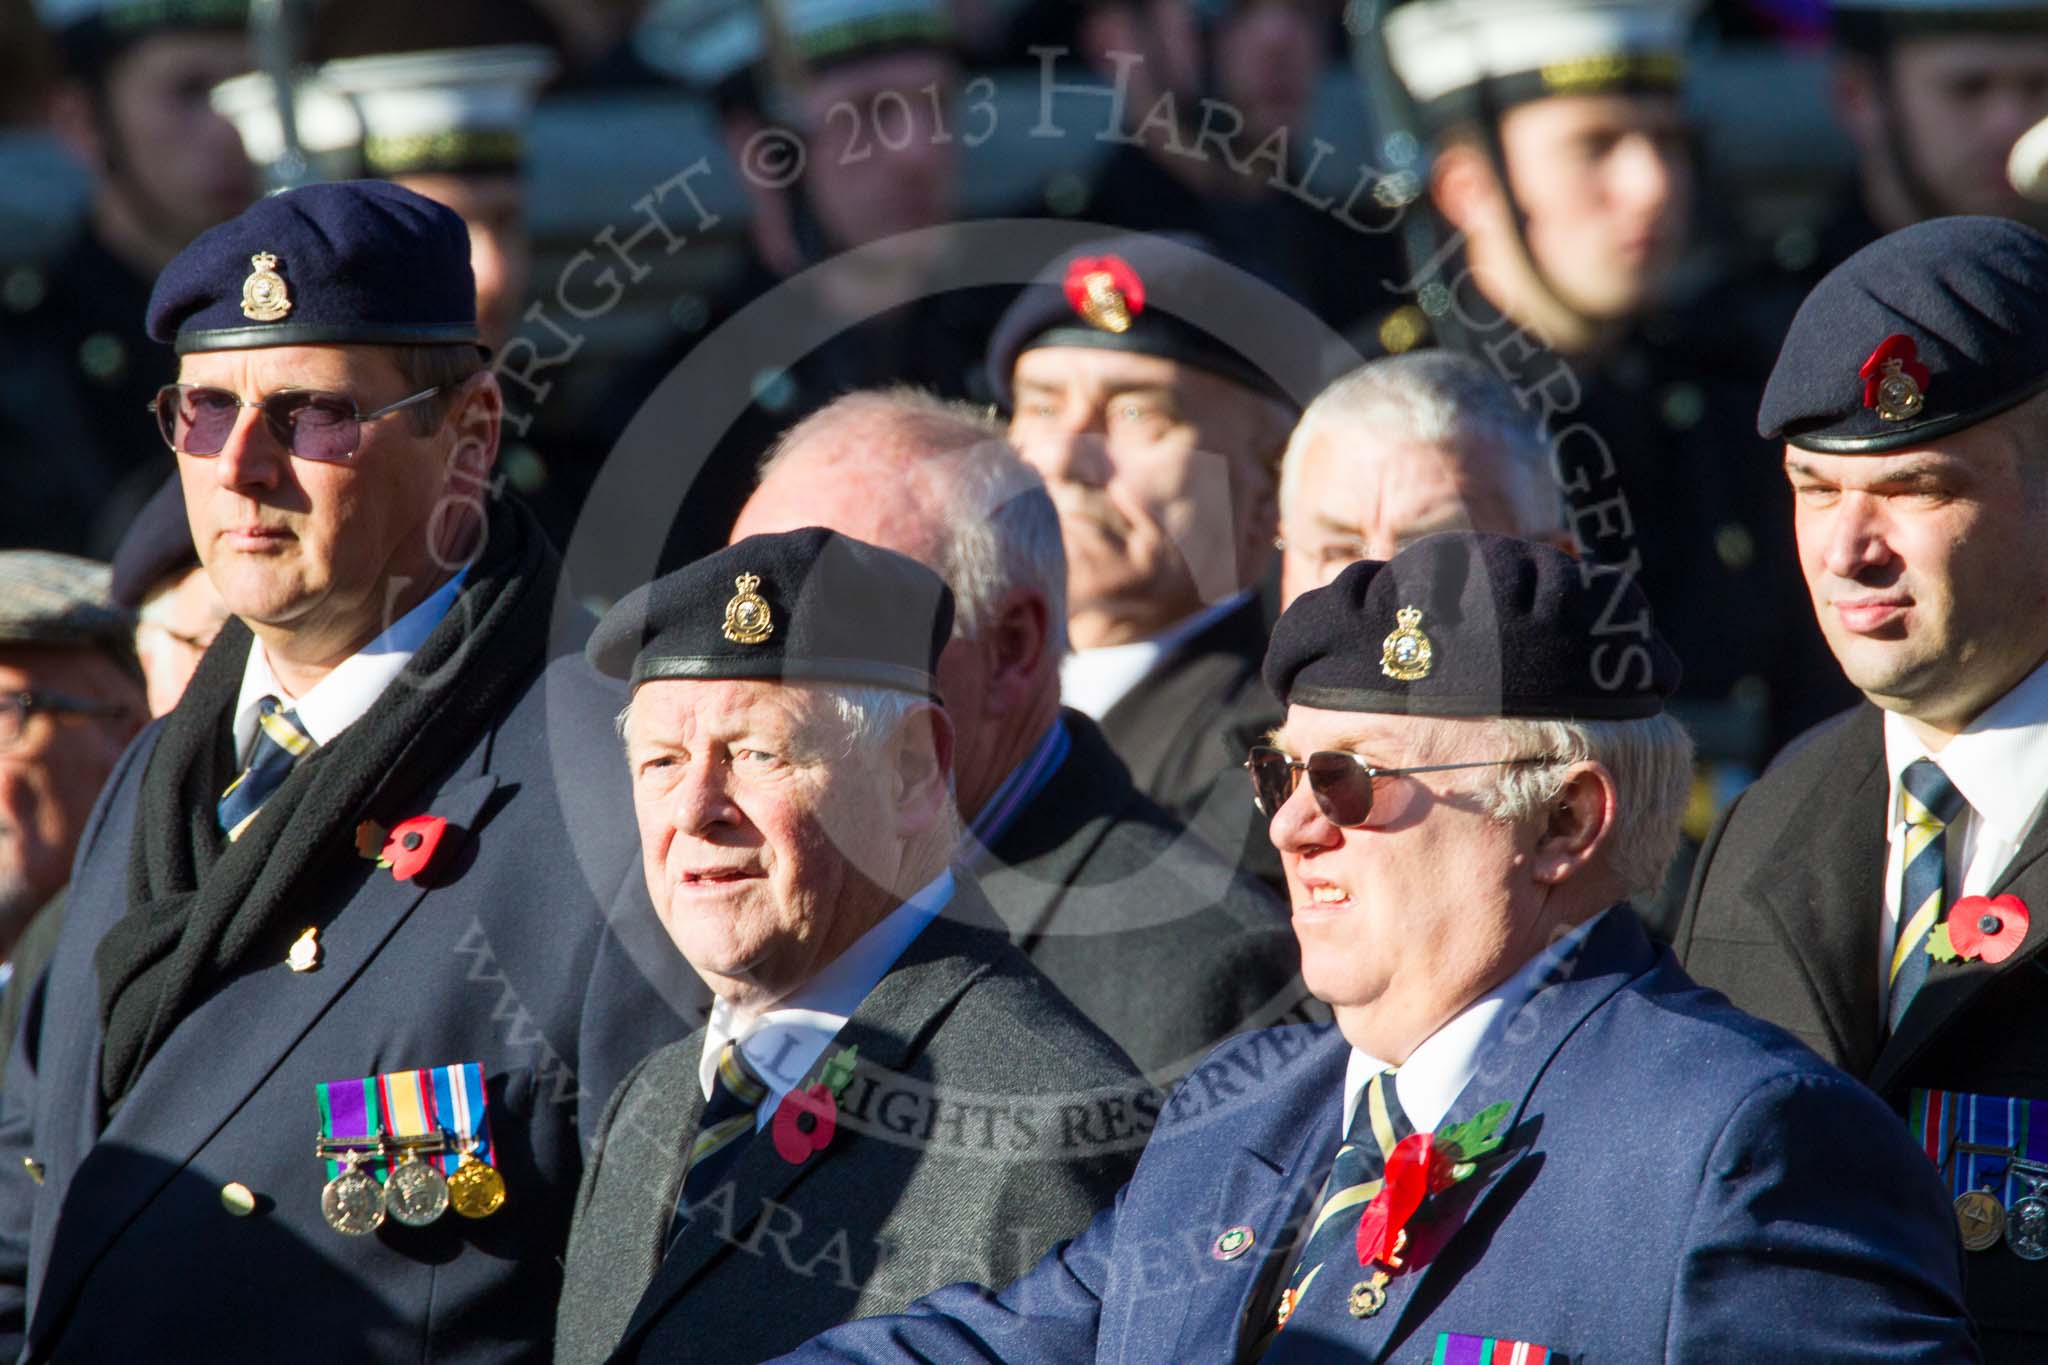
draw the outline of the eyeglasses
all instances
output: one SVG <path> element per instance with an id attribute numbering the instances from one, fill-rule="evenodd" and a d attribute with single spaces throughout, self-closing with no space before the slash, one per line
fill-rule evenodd
<path id="1" fill-rule="evenodd" d="M 1379 779 L 1422 773 L 1491 766 L 1527 765 L 1548 762 L 1546 758 L 1528 757 L 1395 768 L 1374 767 L 1359 755 L 1346 751 L 1317 751 L 1300 760 L 1273 746 L 1253 746 L 1243 765 L 1251 776 L 1255 803 L 1262 815 L 1271 820 L 1294 792 L 1301 774 L 1306 774 L 1315 803 L 1324 815 L 1340 827 L 1355 828 L 1370 825 L 1374 807 L 1374 790 Z"/>
<path id="2" fill-rule="evenodd" d="M 173 383 L 160 389 L 150 404 L 162 435 L 173 451 L 202 457 L 220 454 L 245 407 L 259 408 L 273 437 L 299 458 L 325 462 L 345 462 L 358 448 L 363 425 L 424 401 L 442 392 L 446 385 L 435 386 L 368 413 L 360 412 L 353 399 L 344 394 L 308 389 L 278 389 L 252 404 L 229 390 Z"/>
<path id="3" fill-rule="evenodd" d="M 114 717 L 126 714 L 126 708 L 108 703 L 102 703 L 48 692 L 22 692 L 10 694 L 0 694 L 0 749 L 6 749 L 18 742 L 26 727 L 28 718 L 37 713 L 68 713 L 104 717 Z"/>

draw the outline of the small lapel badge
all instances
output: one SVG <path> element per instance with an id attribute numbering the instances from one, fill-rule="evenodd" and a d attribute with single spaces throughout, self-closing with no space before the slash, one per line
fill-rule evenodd
<path id="1" fill-rule="evenodd" d="M 318 931 L 316 927 L 307 927 L 292 944 L 285 962 L 293 973 L 304 973 L 314 970 L 321 962 L 321 948 L 318 942 Z"/>
<path id="2" fill-rule="evenodd" d="M 1144 308 L 1145 292 L 1142 282 L 1130 265 L 1118 256 L 1107 256 L 1077 258 L 1069 266 L 1062 286 L 1069 305 L 1080 317 L 1098 330 L 1119 334 L 1129 331 Z"/>
<path id="3" fill-rule="evenodd" d="M 1219 1234 L 1213 1243 L 1211 1253 L 1213 1258 L 1219 1261 L 1230 1261 L 1242 1256 L 1255 1242 L 1255 1231 L 1249 1226 L 1238 1225 L 1230 1228 Z"/>
<path id="4" fill-rule="evenodd" d="M 1858 375 L 1865 381 L 1863 405 L 1876 411 L 1881 420 L 1892 422 L 1904 421 L 1918 414 L 1924 406 L 1924 395 L 1931 378 L 1930 370 L 1918 361 L 1916 342 L 1906 334 L 1894 334 L 1885 339 L 1862 365 Z"/>
<path id="5" fill-rule="evenodd" d="M 755 592 L 762 582 L 756 574 L 744 573 L 735 578 L 737 593 L 726 605 L 722 632 L 729 641 L 750 645 L 763 643 L 772 635 L 774 627 L 769 603 Z"/>
<path id="6" fill-rule="evenodd" d="M 34 1183 L 39 1186 L 45 1183 L 45 1165 L 32 1156 L 23 1156 L 22 1161 L 25 1170 Z"/>
<path id="7" fill-rule="evenodd" d="M 251 257 L 252 272 L 244 281 L 242 293 L 242 312 L 252 320 L 262 322 L 276 321 L 287 315 L 292 307 L 285 280 L 277 272 L 278 259 L 273 253 L 259 252 Z"/>
<path id="8" fill-rule="evenodd" d="M 1381 666 L 1382 673 L 1389 678 L 1401 681 L 1416 681 L 1428 677 L 1433 663 L 1433 646 L 1428 636 L 1421 631 L 1422 612 L 1410 605 L 1397 610 L 1397 629 L 1384 638 Z"/>

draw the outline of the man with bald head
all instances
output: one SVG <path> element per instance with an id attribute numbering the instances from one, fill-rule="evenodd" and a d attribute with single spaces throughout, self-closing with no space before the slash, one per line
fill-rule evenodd
<path id="1" fill-rule="evenodd" d="M 959 604 L 954 632 L 936 672 L 956 731 L 956 799 L 967 832 L 961 852 L 1018 943 L 1035 963 L 1156 1080 L 1177 1075 L 1210 1045 L 1237 1030 L 1283 1013 L 1300 999 L 1294 943 L 1278 901 L 1229 866 L 1140 791 L 1091 719 L 1059 704 L 1059 663 L 1066 650 L 1065 564 L 1057 514 L 1042 484 L 981 411 L 909 390 L 848 394 L 793 428 L 774 448 L 735 529 L 734 538 L 819 524 L 916 558 L 946 579 Z"/>

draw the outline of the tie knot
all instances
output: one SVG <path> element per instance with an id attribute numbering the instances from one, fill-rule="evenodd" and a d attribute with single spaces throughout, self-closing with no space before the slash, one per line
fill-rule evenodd
<path id="1" fill-rule="evenodd" d="M 1413 1131 L 1399 1101 L 1395 1081 L 1395 1069 L 1389 1068 L 1376 1073 L 1363 1088 L 1346 1137 L 1347 1144 L 1370 1147 L 1383 1155 L 1391 1152 L 1394 1145 Z"/>
<path id="2" fill-rule="evenodd" d="M 1901 786 L 1908 799 L 1905 804 L 1907 822 L 1915 824 L 1935 823 L 1945 825 L 1953 821 L 1965 805 L 1961 794 L 1933 760 L 1922 758 L 1909 763 L 1901 775 Z"/>
<path id="3" fill-rule="evenodd" d="M 749 1108 L 757 1106 L 768 1094 L 768 1087 L 748 1063 L 736 1041 L 728 1041 L 720 1053 L 717 1076 L 718 1082 L 736 1099 Z"/>

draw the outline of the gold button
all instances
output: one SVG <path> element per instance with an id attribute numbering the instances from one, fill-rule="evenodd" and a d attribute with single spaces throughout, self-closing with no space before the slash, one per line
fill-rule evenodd
<path id="1" fill-rule="evenodd" d="M 31 1179 L 39 1186 L 45 1183 L 45 1167 L 41 1162 L 31 1156 L 25 1156 L 22 1160 L 25 1168 Z"/>
<path id="2" fill-rule="evenodd" d="M 256 1197 L 249 1187 L 240 1182 L 231 1182 L 221 1187 L 220 1196 L 223 1207 L 232 1215 L 239 1217 L 250 1216 L 256 1209 Z"/>

